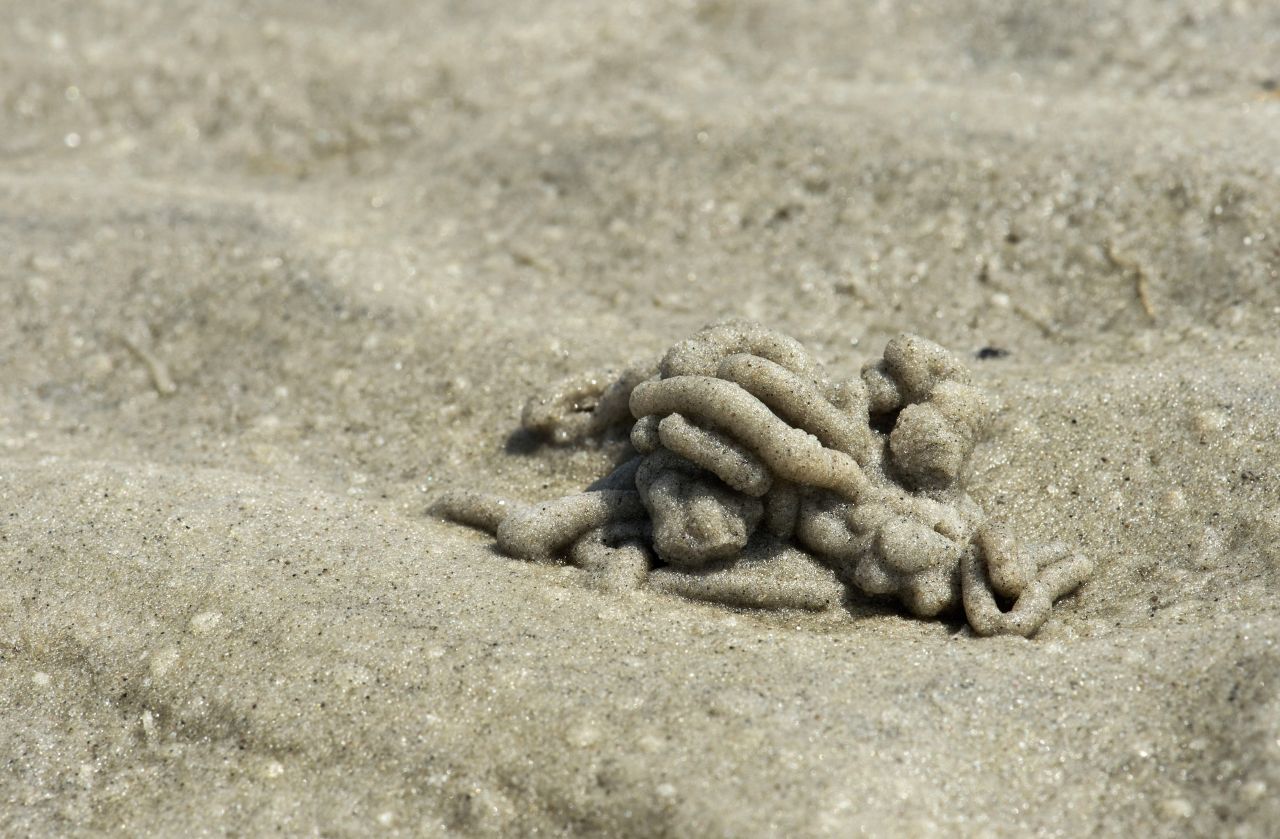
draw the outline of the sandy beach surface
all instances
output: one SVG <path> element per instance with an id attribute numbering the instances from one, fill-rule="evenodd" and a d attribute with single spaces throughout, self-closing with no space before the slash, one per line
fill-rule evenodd
<path id="1" fill-rule="evenodd" d="M 0 834 L 22 835 L 1277 836 L 1280 812 L 1280 7 L 1266 0 L 810 2 L 704 0 L 497 2 L 3 2 L 0 50 Z M 799 337 L 833 372 L 851 376 L 898 331 L 913 330 L 962 354 L 1002 408 L 970 483 L 975 499 L 1026 540 L 1069 542 L 1099 566 L 1034 639 L 973 637 L 959 620 L 919 620 L 870 602 L 818 614 L 735 610 L 650 592 L 596 592 L 575 568 L 510 561 L 482 533 L 435 520 L 426 509 L 442 491 L 467 486 L 533 501 L 578 490 L 608 471 L 617 450 L 535 447 L 515 435 L 524 398 L 564 375 L 653 357 L 707 321 L 751 317 Z"/>

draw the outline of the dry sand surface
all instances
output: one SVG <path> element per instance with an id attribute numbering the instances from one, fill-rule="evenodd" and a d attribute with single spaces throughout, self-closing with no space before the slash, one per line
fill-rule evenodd
<path id="1" fill-rule="evenodd" d="M 814 2 L 180 2 L 3 2 L 0 38 L 0 833 L 7 835 L 577 835 L 768 836 L 1277 835 L 1280 825 L 1280 7 L 1270 0 Z M 921 621 L 871 603 L 815 614 L 742 612 L 650 592 L 600 594 L 569 568 L 505 560 L 487 535 L 434 520 L 425 509 L 445 489 L 469 486 L 534 501 L 578 489 L 605 472 L 618 453 L 605 448 L 534 448 L 512 437 L 524 397 L 565 374 L 654 356 L 705 323 L 728 315 L 756 318 L 802 339 L 833 372 L 849 375 L 905 328 L 962 353 L 1002 406 L 992 439 L 978 451 L 971 491 L 990 513 L 1029 541 L 1067 540 L 1100 569 L 1033 640 L 972 638 L 959 621 Z"/>

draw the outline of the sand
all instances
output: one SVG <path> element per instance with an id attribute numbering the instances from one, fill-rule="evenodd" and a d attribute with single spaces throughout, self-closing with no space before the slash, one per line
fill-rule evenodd
<path id="1" fill-rule="evenodd" d="M 1280 352 L 1280 12 L 1263 0 L 851 3 L 678 2 L 270 3 L 6 3 L 0 3 L 0 799 L 4 835 L 367 835 L 1274 835 L 1280 827 Z M 991 440 L 978 450 L 972 492 L 989 513 L 1028 541 L 1064 541 L 1096 560 L 1098 572 L 1032 639 L 975 639 L 956 621 L 919 620 L 871 602 L 817 614 L 737 610 L 654 592 L 596 592 L 575 569 L 504 559 L 487 535 L 432 519 L 426 507 L 446 489 L 475 488 L 534 502 L 583 488 L 610 468 L 613 451 L 532 447 L 515 432 L 525 397 L 567 374 L 651 358 L 707 322 L 731 315 L 761 320 L 802 340 L 832 372 L 849 376 L 903 329 L 961 353 L 1002 407 Z"/>

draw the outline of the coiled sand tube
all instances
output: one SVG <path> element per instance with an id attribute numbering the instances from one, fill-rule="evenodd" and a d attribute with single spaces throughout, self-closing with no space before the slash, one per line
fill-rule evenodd
<path id="1" fill-rule="evenodd" d="M 965 613 L 971 627 L 979 635 L 1017 635 L 1028 637 L 1034 634 L 1047 619 L 1056 600 L 1071 592 L 1092 575 L 1093 563 L 1083 555 L 1071 554 L 1045 564 L 1018 594 L 1012 608 L 1006 612 L 1001 610 L 996 600 L 996 592 L 987 576 L 988 559 L 975 541 L 961 558 L 961 589 Z"/>
<path id="2" fill-rule="evenodd" d="M 865 540 L 860 540 L 850 530 L 846 522 L 849 505 L 836 501 L 809 496 L 801 499 L 799 514 L 796 523 L 795 534 L 800 543 L 817 554 L 845 564 L 853 561 L 864 547 Z"/>
<path id="3" fill-rule="evenodd" d="M 649 538 L 647 523 L 640 521 L 629 521 L 591 529 L 576 540 L 568 553 L 573 565 L 592 574 L 598 588 L 610 591 L 622 591 L 638 588 L 644 581 L 651 566 L 650 553 L 643 545 Z"/>
<path id="4" fill-rule="evenodd" d="M 954 564 L 940 564 L 908 578 L 904 581 L 901 592 L 903 603 L 911 613 L 919 617 L 934 617 L 951 607 L 957 602 L 959 591 L 959 582 Z"/>
<path id="5" fill-rule="evenodd" d="M 468 490 L 460 490 L 446 493 L 432 505 L 431 511 L 449 521 L 495 533 L 503 520 L 526 506 L 496 495 Z"/>
<path id="6" fill-rule="evenodd" d="M 777 478 L 800 484 L 832 490 L 854 501 L 869 488 L 869 481 L 851 455 L 824 447 L 815 436 L 786 424 L 763 403 L 734 383 L 707 376 L 678 376 L 673 378 L 641 383 L 631 394 L 631 411 L 637 417 L 678 413 L 690 415 L 727 433 L 761 459 Z"/>
<path id="7" fill-rule="evenodd" d="M 955 381 L 966 385 L 970 380 L 969 371 L 947 350 L 936 343 L 915 335 L 903 333 L 887 342 L 883 355 L 884 369 L 897 385 L 904 405 L 924 400 L 937 385 L 944 381 Z"/>
<path id="8" fill-rule="evenodd" d="M 668 568 L 653 570 L 648 579 L 654 589 L 686 597 L 751 608 L 823 611 L 837 606 L 843 598 L 845 591 L 836 574 L 822 563 L 800 551 L 765 539 L 751 543 L 734 561 L 710 566 L 691 573 Z"/>
<path id="9" fill-rule="evenodd" d="M 867 595 L 878 596 L 897 595 L 901 588 L 901 577 L 887 570 L 879 558 L 870 552 L 865 552 L 855 562 L 852 579 L 857 589 Z"/>
<path id="10" fill-rule="evenodd" d="M 630 441 L 639 454 L 581 494 L 533 506 L 478 493 L 453 493 L 435 506 L 447 518 L 496 532 L 503 552 L 525 559 L 564 557 L 589 572 L 596 585 L 615 590 L 634 587 L 647 578 L 652 586 L 721 602 L 781 606 L 819 601 L 784 580 L 790 565 L 752 557 L 775 537 L 804 547 L 830 574 L 870 595 L 892 596 L 919 617 L 962 606 L 976 634 L 1033 634 L 1045 622 L 1054 602 L 1089 577 L 1093 563 L 1065 551 L 1023 550 L 1004 529 L 982 525 L 983 512 L 962 488 L 973 448 L 990 424 L 992 405 L 957 358 L 926 339 L 904 334 L 890 341 L 881 360 L 865 367 L 860 378 L 833 384 L 799 342 L 754 323 L 735 321 L 714 325 L 675 345 L 655 368 L 633 367 L 615 381 L 597 374 L 570 379 L 525 408 L 525 428 L 561 443 L 604 434 L 631 421 Z M 654 551 L 665 568 L 649 573 Z"/>
<path id="11" fill-rule="evenodd" d="M 769 470 L 750 452 L 722 433 L 698 427 L 679 414 L 670 414 L 659 422 L 659 438 L 662 446 L 714 474 L 732 488 L 758 498 L 768 492 L 772 482 Z"/>
<path id="12" fill-rule="evenodd" d="M 860 418 L 840 410 L 811 382 L 780 365 L 767 359 L 743 354 L 735 354 L 722 359 L 717 370 L 717 377 L 738 384 L 789 423 L 814 435 L 826 446 L 858 458 L 866 452 L 871 432 L 866 422 L 864 406 Z"/>
<path id="13" fill-rule="evenodd" d="M 657 416 L 645 416 L 637 419 L 631 429 L 630 438 L 632 445 L 641 455 L 651 453 L 659 448 L 661 444 L 659 429 L 661 418 Z"/>
<path id="14" fill-rule="evenodd" d="M 933 617 L 954 605 L 957 600 L 957 563 L 959 547 L 918 521 L 897 516 L 886 505 L 875 505 L 881 513 L 870 517 L 871 527 L 865 530 L 854 529 L 850 523 L 859 509 L 850 505 L 816 499 L 805 502 L 796 532 L 801 543 L 829 562 L 833 562 L 866 595 L 896 597 L 917 617 Z"/>
<path id="15" fill-rule="evenodd" d="M 496 535 L 499 548 L 511 556 L 529 560 L 548 560 L 587 531 L 610 522 L 642 518 L 646 512 L 638 493 L 633 491 L 603 490 L 577 494 L 517 509 L 498 524 Z"/>
<path id="16" fill-rule="evenodd" d="M 511 556 L 528 560 L 547 560 L 591 529 L 624 522 L 643 523 L 646 511 L 638 493 L 633 490 L 601 490 L 582 493 L 532 505 L 519 504 L 492 494 L 469 491 L 447 493 L 433 505 L 432 511 L 449 520 L 496 534 L 499 549 Z"/>
<path id="17" fill-rule="evenodd" d="M 603 434 L 612 426 L 624 424 L 630 420 L 629 403 L 630 394 L 635 385 L 653 375 L 652 367 L 637 365 L 626 369 L 617 377 L 610 371 L 601 371 L 569 377 L 559 382 L 548 391 L 527 401 L 522 412 L 521 424 L 524 429 L 560 445 Z"/>
<path id="18" fill-rule="evenodd" d="M 671 564 L 693 567 L 734 556 L 746 546 L 763 515 L 763 502 L 758 498 L 734 492 L 717 479 L 673 452 L 662 448 L 647 456 L 636 476 L 636 486 L 653 526 L 653 544 L 660 558 Z"/>
<path id="19" fill-rule="evenodd" d="M 785 481 L 774 481 L 771 489 L 764 497 L 764 526 L 772 534 L 780 539 L 789 539 L 794 534 L 801 507 L 799 491 L 795 485 Z"/>
<path id="20" fill-rule="evenodd" d="M 690 338 L 677 343 L 666 353 L 658 368 L 663 379 L 681 376 L 715 376 L 720 360 L 730 355 L 744 353 L 768 359 L 817 384 L 823 381 L 820 369 L 813 358 L 799 341 L 754 322 L 742 320 L 731 320 L 704 328 Z"/>
<path id="21" fill-rule="evenodd" d="M 919 520 L 902 517 L 893 517 L 879 529 L 876 541 L 878 552 L 888 567 L 898 573 L 905 575 L 919 574 L 937 566 L 955 568 L 962 548 L 960 544 L 940 534 Z"/>
<path id="22" fill-rule="evenodd" d="M 1039 568 L 1034 554 L 1019 543 L 1005 527 L 989 524 L 982 527 L 975 535 L 977 546 L 984 559 L 987 580 L 995 593 L 1009 599 L 1014 599 L 1031 584 Z"/>
<path id="23" fill-rule="evenodd" d="M 614 552 L 630 544 L 648 540 L 651 535 L 651 528 L 648 522 L 642 519 L 629 519 L 609 523 L 592 529 L 583 534 L 571 547 L 569 557 L 575 566 L 590 571 L 598 571 L 605 568 L 613 562 Z"/>

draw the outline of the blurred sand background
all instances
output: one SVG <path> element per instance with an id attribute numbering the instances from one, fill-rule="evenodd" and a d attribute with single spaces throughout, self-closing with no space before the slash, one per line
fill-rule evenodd
<path id="1" fill-rule="evenodd" d="M 1277 835 L 1280 806 L 1280 6 L 1266 0 L 737 2 L 61 2 L 3 1 L 0 12 L 0 826 L 4 835 L 967 835 Z M 610 451 L 534 449 L 510 441 L 524 397 L 564 374 L 653 356 L 705 323 L 727 315 L 754 317 L 801 338 L 833 372 L 852 374 L 898 330 L 910 329 L 964 354 L 1003 406 L 993 440 L 979 451 L 974 496 L 1026 538 L 1078 544 L 1101 568 L 1033 640 L 970 638 L 957 623 L 912 620 L 887 607 L 817 615 L 741 613 L 649 593 L 603 594 L 584 588 L 573 569 L 525 565 L 497 556 L 487 536 L 430 519 L 424 509 L 444 487 L 470 486 L 535 500 L 581 488 L 608 468 Z"/>

